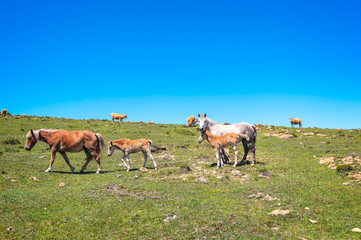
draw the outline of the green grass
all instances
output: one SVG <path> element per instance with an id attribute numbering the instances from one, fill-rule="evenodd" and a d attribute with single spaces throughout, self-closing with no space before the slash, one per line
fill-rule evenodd
<path id="1" fill-rule="evenodd" d="M 361 153 L 361 132 L 357 130 L 303 129 L 304 132 L 314 132 L 316 136 L 306 136 L 292 128 L 276 127 L 277 132 L 288 132 L 295 137 L 288 139 L 262 136 L 269 131 L 265 126 L 258 133 L 256 165 L 240 165 L 235 168 L 228 164 L 222 169 L 216 169 L 214 152 L 207 142 L 197 143 L 198 133 L 195 128 L 186 128 L 182 125 L 159 124 L 115 123 L 105 120 L 73 120 L 69 119 L 9 116 L 0 120 L 0 170 L 2 175 L 0 179 L 0 239 L 7 239 L 206 239 L 297 239 L 301 237 L 308 239 L 359 239 L 361 234 L 350 231 L 356 227 L 361 228 L 361 191 L 359 182 L 353 181 L 348 185 L 342 184 L 350 179 L 345 171 L 341 174 L 317 162 L 317 158 L 332 156 L 339 158 L 348 156 L 351 152 Z M 147 165 L 149 172 L 138 172 L 143 163 L 143 154 L 131 154 L 131 171 L 127 172 L 117 165 L 121 162 L 121 152 L 117 151 L 109 158 L 104 150 L 101 160 L 103 173 L 98 175 L 94 174 L 97 168 L 95 161 L 91 162 L 84 174 L 72 174 L 59 153 L 56 158 L 52 173 L 44 173 L 49 163 L 50 151 L 47 145 L 39 142 L 30 152 L 24 151 L 25 136 L 29 129 L 47 128 L 71 130 L 88 130 L 101 133 L 106 141 L 122 138 L 136 139 L 141 138 L 151 139 L 156 146 L 167 145 L 167 150 L 154 153 L 159 170 L 154 170 L 151 160 Z M 69 153 L 68 157 L 78 172 L 84 163 L 85 153 Z M 272 216 L 268 214 L 276 209 L 293 210 L 285 216 Z M 277 199 L 272 201 L 248 197 L 259 192 Z M 195 182 L 201 175 L 210 179 L 208 184 Z M 360 166 L 355 166 L 351 172 L 360 172 Z M 175 159 L 164 157 L 165 153 L 172 155 Z M 164 220 L 175 215 L 175 219 L 170 221 Z M 59 187 L 59 182 L 65 182 L 65 187 Z M 308 219 L 317 220 L 313 225 Z M 231 162 L 235 161 L 231 150 Z M 317 136 L 318 132 L 328 136 Z M 15 230 L 7 230 L 10 226 Z M 39 181 L 32 180 L 35 176 Z"/>

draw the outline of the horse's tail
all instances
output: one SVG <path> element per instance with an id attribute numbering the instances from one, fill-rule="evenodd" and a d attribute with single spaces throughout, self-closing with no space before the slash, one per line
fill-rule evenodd
<path id="1" fill-rule="evenodd" d="M 253 141 L 253 145 L 257 144 L 256 143 L 257 135 L 257 130 L 255 126 L 253 125 L 252 124 L 253 131 L 254 129 Z"/>
<path id="2" fill-rule="evenodd" d="M 248 143 L 250 141 L 250 137 L 248 135 L 244 134 L 238 134 L 239 138 L 246 140 Z"/>
<path id="3" fill-rule="evenodd" d="M 104 148 L 105 147 L 104 140 L 101 134 L 99 133 L 95 134 L 95 135 L 97 139 L 96 150 L 97 154 L 100 154 Z"/>

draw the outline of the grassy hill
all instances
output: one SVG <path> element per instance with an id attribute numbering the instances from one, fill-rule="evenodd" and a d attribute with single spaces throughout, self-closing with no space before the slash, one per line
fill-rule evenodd
<path id="1" fill-rule="evenodd" d="M 300 131 L 295 128 L 258 126 L 257 155 L 258 165 L 240 165 L 235 168 L 230 164 L 219 170 L 215 166 L 215 155 L 208 142 L 197 143 L 198 133 L 195 128 L 168 124 L 112 123 L 107 120 L 75 120 L 58 118 L 9 116 L 0 118 L 0 157 L 1 161 L 0 196 L 0 239 L 9 239 L 197 239 L 360 239 L 361 233 L 351 231 L 361 227 L 361 190 L 358 178 L 361 169 L 359 162 L 361 151 L 361 132 L 357 130 L 314 129 L 304 128 Z M 25 136 L 29 129 L 47 128 L 71 130 L 88 130 L 101 133 L 106 141 L 122 138 L 136 139 L 141 138 L 151 139 L 156 146 L 166 145 L 167 150 L 153 153 L 160 170 L 154 170 L 151 160 L 147 165 L 149 171 L 138 171 L 144 162 L 142 153 L 130 155 L 132 171 L 128 172 L 120 166 L 122 153 L 118 150 L 109 158 L 105 150 L 101 158 L 103 173 L 96 175 L 96 162 L 92 160 L 84 174 L 73 174 L 59 153 L 56 158 L 52 173 L 44 173 L 49 163 L 50 151 L 47 145 L 40 142 L 29 152 L 24 150 Z M 68 153 L 69 160 L 78 172 L 84 163 L 85 153 Z M 333 156 L 327 165 L 318 162 Z M 275 215 L 269 214 L 275 210 L 288 210 Z M 207 183 L 196 181 L 203 176 Z M 231 164 L 235 158 L 231 150 Z M 60 183 L 66 184 L 61 188 Z"/>

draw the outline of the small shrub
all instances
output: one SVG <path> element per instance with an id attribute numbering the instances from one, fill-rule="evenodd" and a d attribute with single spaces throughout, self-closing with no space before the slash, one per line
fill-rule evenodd
<path id="1" fill-rule="evenodd" d="M 342 164 L 342 165 L 337 166 L 336 171 L 340 173 L 347 172 L 354 170 L 354 168 L 350 165 L 346 164 Z"/>
<path id="2" fill-rule="evenodd" d="M 2 144 L 13 145 L 21 144 L 19 143 L 21 142 L 17 139 L 13 137 L 12 137 L 5 139 L 1 141 Z"/>

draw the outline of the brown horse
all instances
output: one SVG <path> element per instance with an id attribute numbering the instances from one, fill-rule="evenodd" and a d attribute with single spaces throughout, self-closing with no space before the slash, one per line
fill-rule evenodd
<path id="1" fill-rule="evenodd" d="M 101 171 L 101 167 L 99 154 L 101 153 L 104 147 L 104 142 L 103 138 L 101 134 L 95 134 L 92 132 L 87 130 L 83 131 L 50 130 L 49 130 L 50 129 L 31 130 L 27 133 L 26 138 L 25 150 L 30 151 L 33 147 L 39 140 L 44 142 L 48 144 L 51 150 L 51 156 L 49 168 L 45 172 L 47 173 L 52 170 L 52 166 L 54 162 L 57 151 L 61 154 L 73 173 L 75 168 L 71 165 L 67 156 L 65 152 L 81 152 L 83 149 L 87 157 L 85 158 L 86 162 L 82 168 L 80 172 L 82 173 L 86 168 L 89 163 L 93 158 L 97 161 L 98 167 L 97 174 Z"/>
<path id="2" fill-rule="evenodd" d="M 1 116 L 6 116 L 7 112 L 7 110 L 6 109 L 2 109 L 1 112 Z"/>

